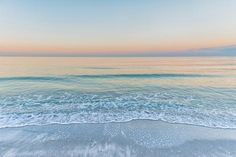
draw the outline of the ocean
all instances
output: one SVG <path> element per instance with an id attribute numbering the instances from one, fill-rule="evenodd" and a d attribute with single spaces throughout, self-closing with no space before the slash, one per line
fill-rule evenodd
<path id="1" fill-rule="evenodd" d="M 131 58 L 119 57 L 115 58 L 107 57 L 66 57 L 0 57 L 0 157 L 7 157 L 110 157 L 154 157 L 158 156 L 165 157 L 231 157 L 236 156 L 236 57 L 143 57 Z"/>
<path id="2" fill-rule="evenodd" d="M 138 119 L 159 120 L 171 123 L 189 124 L 217 128 L 236 128 L 236 57 L 231 57 L 155 57 L 151 58 L 145 57 L 131 58 L 117 57 L 119 58 L 101 57 L 94 58 L 78 57 L 71 57 L 66 58 L 62 57 L 1 57 L 0 62 L 0 128 L 30 125 L 64 124 L 77 123 L 94 123 L 125 122 Z"/>

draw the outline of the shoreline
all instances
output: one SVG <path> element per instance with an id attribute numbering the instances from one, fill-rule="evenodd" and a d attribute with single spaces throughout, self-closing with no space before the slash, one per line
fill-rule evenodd
<path id="1" fill-rule="evenodd" d="M 137 121 L 148 121 L 160 123 L 164 123 L 176 125 L 180 125 L 193 126 L 212 129 L 216 129 L 231 130 L 235 130 L 236 132 L 236 126 L 235 128 L 231 127 L 223 127 L 213 126 L 215 127 L 203 125 L 197 124 L 186 123 L 174 122 L 170 122 L 162 120 L 148 119 L 130 119 L 132 120 L 123 121 L 119 121 L 103 122 L 99 123 L 95 122 L 86 122 L 82 123 L 78 122 L 64 123 L 59 123 L 55 122 L 47 124 L 36 124 L 22 125 L 10 127 L 8 126 L 4 127 L 0 127 L 0 131 L 2 129 L 18 128 L 33 127 L 47 126 L 56 125 L 76 125 L 91 124 L 89 125 L 96 124 L 100 125 L 98 124 L 104 125 L 109 124 L 124 123 L 131 123 Z"/>
<path id="2" fill-rule="evenodd" d="M 74 124 L 51 124 L 40 126 L 27 126 L 12 128 L 0 128 L 0 156 L 6 157 L 17 156 L 21 157 L 34 156 L 92 156 L 159 156 L 213 156 L 236 156 L 236 129 L 210 128 L 185 124 L 174 124 L 161 121 L 147 120 L 131 120 L 133 121 L 118 123 L 98 123 Z"/>

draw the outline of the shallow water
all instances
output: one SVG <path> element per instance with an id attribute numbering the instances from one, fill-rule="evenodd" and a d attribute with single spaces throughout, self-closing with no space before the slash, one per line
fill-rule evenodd
<path id="1" fill-rule="evenodd" d="M 236 57 L 192 57 L 142 58 L 64 58 L 60 57 L 56 58 L 51 57 L 47 58 L 2 57 L 0 60 L 0 127 L 14 127 L 28 125 L 42 125 L 56 123 L 62 124 L 79 123 L 94 123 L 123 122 L 135 119 L 141 119 L 160 120 L 173 123 L 180 123 L 205 126 L 216 128 L 236 128 Z"/>

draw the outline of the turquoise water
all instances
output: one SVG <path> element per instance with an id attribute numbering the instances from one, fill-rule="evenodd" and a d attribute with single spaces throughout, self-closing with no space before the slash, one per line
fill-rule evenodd
<path id="1" fill-rule="evenodd" d="M 63 124 L 78 123 L 95 123 L 124 122 L 136 119 L 141 119 L 160 120 L 172 123 L 180 123 L 222 128 L 236 128 L 236 57 L 199 57 L 153 58 L 55 58 L 51 57 L 47 58 L 2 57 L 0 60 L 0 127 L 15 127 L 29 125 L 43 125 L 55 123 Z"/>

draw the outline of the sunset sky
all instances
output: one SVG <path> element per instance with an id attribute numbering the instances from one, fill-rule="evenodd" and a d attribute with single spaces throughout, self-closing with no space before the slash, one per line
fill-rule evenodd
<path id="1" fill-rule="evenodd" d="M 236 45 L 236 0 L 37 0 L 0 0 L 0 55 L 52 55 L 111 54 L 131 54 L 166 53 L 175 53 L 196 49 L 220 47 Z"/>

